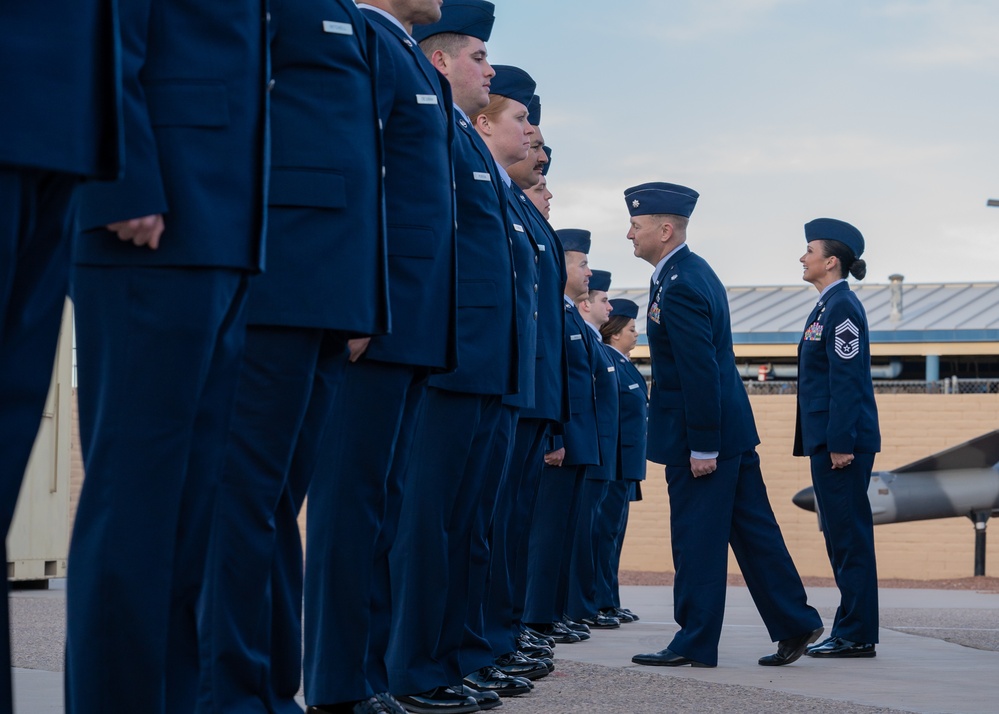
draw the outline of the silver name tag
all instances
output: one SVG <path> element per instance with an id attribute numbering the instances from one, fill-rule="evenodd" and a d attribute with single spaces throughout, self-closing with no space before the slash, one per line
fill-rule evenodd
<path id="1" fill-rule="evenodd" d="M 473 172 L 473 176 L 474 180 L 479 181 L 491 181 L 491 175 L 487 172 Z"/>
<path id="2" fill-rule="evenodd" d="M 640 385 L 636 383 L 637 384 L 633 384 L 629 385 L 629 389 L 632 390 L 641 388 L 640 387 Z"/>
<path id="3" fill-rule="evenodd" d="M 610 373 L 615 372 L 615 367 L 608 367 L 606 371 Z"/>
<path id="4" fill-rule="evenodd" d="M 545 252 L 546 250 L 546 246 L 543 244 L 539 244 L 538 246 L 538 250 L 541 252 Z"/>
<path id="5" fill-rule="evenodd" d="M 323 30 L 327 33 L 343 35 L 354 35 L 353 26 L 349 23 L 330 21 L 323 21 Z"/>
<path id="6" fill-rule="evenodd" d="M 583 335 L 579 334 L 574 334 L 576 335 L 570 335 L 570 340 L 573 341 L 581 340 Z"/>
<path id="7" fill-rule="evenodd" d="M 417 103 L 423 105 L 438 105 L 438 99 L 437 95 L 433 94 L 417 94 L 416 97 Z"/>
<path id="8" fill-rule="evenodd" d="M 525 232 L 523 226 L 522 226 L 518 224 L 513 224 L 513 226 L 516 232 L 524 233 Z"/>

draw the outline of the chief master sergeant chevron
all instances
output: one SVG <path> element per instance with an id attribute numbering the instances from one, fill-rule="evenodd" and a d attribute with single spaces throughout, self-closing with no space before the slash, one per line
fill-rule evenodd
<path id="1" fill-rule="evenodd" d="M 759 441 L 747 393 L 736 370 L 726 290 L 709 265 L 686 246 L 686 228 L 699 194 L 686 187 L 665 183 L 646 183 L 624 191 L 631 220 L 628 239 L 632 241 L 635 255 L 655 266 L 646 321 L 653 375 L 648 421 L 648 459 L 666 466 L 674 568 L 674 617 L 680 628 L 666 649 L 633 657 L 635 663 L 648 665 L 713 667 L 717 664 L 727 578 L 728 545 L 732 548 L 771 639 L 779 643 L 777 652 L 759 659 L 760 665 L 781 665 L 796 661 L 823 630 L 818 613 L 807 604 L 805 592 L 771 509 L 755 449 Z"/>

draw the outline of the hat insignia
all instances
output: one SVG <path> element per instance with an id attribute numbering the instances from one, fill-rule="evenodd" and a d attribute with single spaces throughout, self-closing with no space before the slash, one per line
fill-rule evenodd
<path id="1" fill-rule="evenodd" d="M 636 199 L 632 201 L 632 207 L 635 208 L 639 208 L 641 204 L 640 205 L 640 200 Z"/>

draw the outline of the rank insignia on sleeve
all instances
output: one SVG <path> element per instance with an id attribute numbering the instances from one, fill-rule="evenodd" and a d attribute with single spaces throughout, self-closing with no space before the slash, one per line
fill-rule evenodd
<path id="1" fill-rule="evenodd" d="M 835 341 L 834 346 L 836 354 L 841 358 L 845 360 L 850 360 L 857 356 L 860 350 L 860 333 L 858 328 L 850 319 L 846 319 L 835 328 Z"/>
<path id="2" fill-rule="evenodd" d="M 811 324 L 805 331 L 803 339 L 806 341 L 821 341 L 822 337 L 823 325 L 817 321 Z"/>

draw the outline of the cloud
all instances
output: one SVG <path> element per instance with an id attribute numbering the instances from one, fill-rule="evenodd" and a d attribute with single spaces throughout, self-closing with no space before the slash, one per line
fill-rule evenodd
<path id="1" fill-rule="evenodd" d="M 902 66 L 927 68 L 966 67 L 983 68 L 999 59 L 999 8 L 995 3 L 970 0 L 931 0 L 920 2 L 891 2 L 878 6 L 867 6 L 868 16 L 884 18 L 897 25 L 905 25 L 907 42 L 918 41 L 918 44 L 886 48 L 878 54 L 886 61 Z"/>

